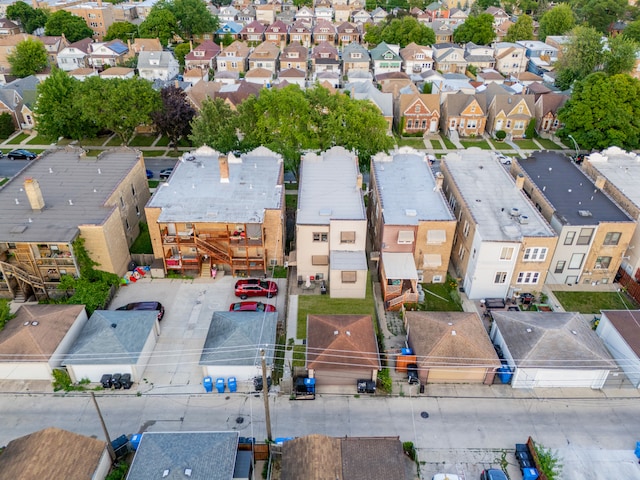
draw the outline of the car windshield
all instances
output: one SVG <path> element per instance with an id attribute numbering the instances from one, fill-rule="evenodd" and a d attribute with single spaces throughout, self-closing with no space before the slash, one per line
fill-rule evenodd
<path id="1" fill-rule="evenodd" d="M 261 287 L 268 290 L 269 288 L 269 282 L 265 281 L 261 281 L 260 284 Z"/>
<path id="2" fill-rule="evenodd" d="M 260 302 L 256 304 L 256 311 L 261 312 L 265 311 L 265 305 L 262 303 Z"/>

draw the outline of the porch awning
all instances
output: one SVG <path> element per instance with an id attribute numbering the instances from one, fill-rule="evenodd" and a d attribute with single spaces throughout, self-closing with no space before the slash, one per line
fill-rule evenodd
<path id="1" fill-rule="evenodd" d="M 414 280 L 418 280 L 418 277 L 413 255 L 412 253 L 398 253 L 382 252 L 381 257 L 384 272 L 386 279 Z"/>

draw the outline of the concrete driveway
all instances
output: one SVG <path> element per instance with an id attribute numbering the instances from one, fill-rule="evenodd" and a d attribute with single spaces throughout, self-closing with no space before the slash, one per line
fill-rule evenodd
<path id="1" fill-rule="evenodd" d="M 165 307 L 165 314 L 161 324 L 161 334 L 145 372 L 143 381 L 133 387 L 144 393 L 169 393 L 178 391 L 182 393 L 202 393 L 203 370 L 199 365 L 200 357 L 213 314 L 217 311 L 228 311 L 229 305 L 241 299 L 234 296 L 234 286 L 236 279 L 230 276 L 224 276 L 214 279 L 198 279 L 190 280 L 145 278 L 121 288 L 111 303 L 110 310 L 131 302 L 142 301 L 160 301 Z M 280 320 L 284 321 L 285 295 L 285 279 L 278 279 L 281 294 L 271 299 L 260 299 L 276 306 Z M 250 384 L 238 385 L 238 391 L 249 391 Z"/>

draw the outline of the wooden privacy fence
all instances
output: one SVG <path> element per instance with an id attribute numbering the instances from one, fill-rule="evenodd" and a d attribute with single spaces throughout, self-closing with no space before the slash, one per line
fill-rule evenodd
<path id="1" fill-rule="evenodd" d="M 619 284 L 625 288 L 627 293 L 637 302 L 640 303 L 640 284 L 633 278 L 629 275 L 621 268 L 618 273 L 618 277 L 620 275 Z"/>

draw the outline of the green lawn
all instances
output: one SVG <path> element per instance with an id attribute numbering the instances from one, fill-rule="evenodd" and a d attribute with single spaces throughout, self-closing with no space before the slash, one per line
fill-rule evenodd
<path id="1" fill-rule="evenodd" d="M 148 254 L 153 252 L 149 231 L 147 224 L 143 222 L 140 222 L 140 233 L 134 242 L 129 251 L 134 254 Z"/>
<path id="2" fill-rule="evenodd" d="M 179 151 L 170 150 L 167 154 L 168 157 L 179 157 L 181 156 L 183 152 Z"/>
<path id="3" fill-rule="evenodd" d="M 425 149 L 425 144 L 423 138 L 396 138 L 398 147 L 408 146 L 417 149 Z"/>
<path id="4" fill-rule="evenodd" d="M 450 286 L 450 279 L 448 279 L 447 283 L 437 284 L 423 284 L 423 289 L 425 293 L 425 301 L 418 306 L 419 310 L 430 311 L 463 311 L 459 296 L 455 287 Z"/>
<path id="5" fill-rule="evenodd" d="M 544 138 L 538 138 L 537 140 L 545 149 L 552 150 L 558 150 L 563 148 L 563 147 L 548 139 Z"/>
<path id="6" fill-rule="evenodd" d="M 457 149 L 455 145 L 446 137 L 442 137 L 442 141 L 444 142 L 445 146 L 445 148 L 450 149 L 456 150 Z"/>
<path id="7" fill-rule="evenodd" d="M 165 147 L 169 145 L 170 141 L 169 137 L 163 136 L 157 141 L 156 146 L 163 146 Z"/>
<path id="8" fill-rule="evenodd" d="M 522 139 L 512 141 L 522 149 L 529 150 L 539 150 L 538 146 L 533 140 L 529 139 Z"/>
<path id="9" fill-rule="evenodd" d="M 149 187 L 150 189 L 155 188 L 157 188 L 160 182 L 159 180 L 148 180 Z"/>
<path id="10" fill-rule="evenodd" d="M 43 145 L 56 144 L 56 142 L 52 142 L 43 136 L 39 135 L 38 135 L 26 143 L 32 145 Z"/>
<path id="11" fill-rule="evenodd" d="M 22 141 L 29 137 L 29 135 L 25 133 L 20 133 L 7 142 L 7 144 L 14 145 L 20 144 Z"/>
<path id="12" fill-rule="evenodd" d="M 137 135 L 129 142 L 129 146 L 134 147 L 149 147 L 153 144 L 157 137 L 157 135 Z"/>
<path id="13" fill-rule="evenodd" d="M 61 138 L 57 143 L 58 146 L 63 146 L 70 145 L 74 140 L 67 138 Z"/>
<path id="14" fill-rule="evenodd" d="M 286 184 L 285 185 L 285 190 L 297 191 L 298 189 L 298 184 L 296 183 L 288 183 Z"/>
<path id="15" fill-rule="evenodd" d="M 0 177 L 0 186 L 1 186 L 8 182 L 9 180 L 9 178 L 5 177 Z"/>
<path id="16" fill-rule="evenodd" d="M 638 309 L 640 307 L 623 292 L 603 292 L 571 291 L 554 291 L 553 293 L 566 311 L 571 312 L 579 312 L 585 314 L 600 314 L 600 310 Z"/>
<path id="17" fill-rule="evenodd" d="M 285 204 L 287 209 L 291 209 L 293 210 L 297 209 L 297 204 L 298 196 L 296 195 L 285 195 Z"/>
<path id="18" fill-rule="evenodd" d="M 305 362 L 306 346 L 304 345 L 294 345 L 293 350 L 293 356 L 292 367 L 305 367 Z"/>
<path id="19" fill-rule="evenodd" d="M 86 153 L 87 156 L 96 157 L 101 153 L 103 152 L 103 150 L 93 149 L 88 149 L 87 148 Z"/>
<path id="20" fill-rule="evenodd" d="M 122 144 L 121 138 L 116 135 L 113 135 L 106 144 L 106 146 L 111 147 L 121 146 Z"/>
<path id="21" fill-rule="evenodd" d="M 439 142 L 441 141 L 435 139 L 431 139 L 430 142 L 433 149 L 439 150 L 443 148 L 442 142 Z"/>
<path id="22" fill-rule="evenodd" d="M 107 136 L 102 136 L 98 137 L 92 138 L 87 138 L 82 140 L 82 145 L 86 147 L 89 146 L 101 146 L 110 138 Z"/>
<path id="23" fill-rule="evenodd" d="M 375 319 L 375 307 L 372 290 L 372 285 L 370 279 L 367 279 L 367 285 L 366 296 L 364 299 L 342 298 L 330 298 L 329 295 L 300 295 L 298 301 L 297 338 L 302 339 L 306 338 L 307 322 L 307 315 L 312 314 L 357 314 L 370 315 Z"/>
<path id="24" fill-rule="evenodd" d="M 482 149 L 489 150 L 492 148 L 486 140 L 461 140 L 460 143 L 466 148 L 476 147 Z"/>

